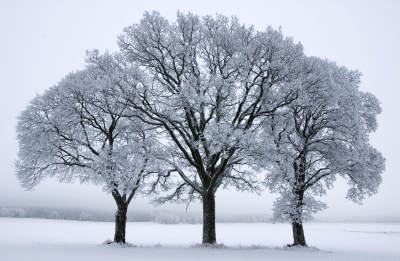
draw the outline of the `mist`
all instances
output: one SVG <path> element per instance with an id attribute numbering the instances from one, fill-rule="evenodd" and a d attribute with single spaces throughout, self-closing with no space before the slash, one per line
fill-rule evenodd
<path id="1" fill-rule="evenodd" d="M 351 69 L 356 69 L 363 73 L 361 89 L 375 94 L 382 103 L 383 112 L 379 115 L 377 132 L 372 135 L 372 145 L 382 152 L 386 160 L 386 170 L 378 193 L 359 206 L 345 199 L 347 187 L 345 181 L 338 179 L 334 189 L 321 199 L 330 207 L 316 216 L 316 220 L 400 220 L 400 209 L 392 204 L 400 195 L 398 188 L 400 184 L 397 162 L 400 143 L 397 132 L 400 127 L 398 119 L 398 98 L 400 94 L 396 77 L 400 69 L 400 38 L 399 23 L 400 2 L 396 1 L 334 1 L 253 1 L 243 8 L 243 1 L 205 1 L 196 2 L 180 1 L 148 1 L 144 2 L 122 1 L 15 1 L 0 4 L 0 25 L 2 36 L 0 43 L 1 62 L 0 67 L 2 82 L 1 86 L 0 109 L 2 113 L 0 157 L 0 206 L 23 207 L 78 208 L 114 212 L 114 204 L 111 195 L 105 193 L 100 186 L 76 183 L 64 184 L 53 179 L 47 180 L 31 191 L 25 191 L 18 182 L 15 175 L 14 164 L 17 157 L 17 146 L 15 129 L 17 117 L 35 95 L 42 93 L 68 73 L 83 67 L 86 50 L 95 48 L 112 51 L 117 50 L 116 38 L 126 26 L 139 22 L 145 10 L 157 10 L 170 20 L 174 20 L 178 10 L 202 15 L 215 14 L 215 10 L 226 15 L 235 15 L 247 24 L 254 24 L 258 30 L 272 25 L 303 44 L 306 54 L 327 58 Z M 231 190 L 218 191 L 216 197 L 219 215 L 228 216 L 238 212 L 244 215 L 271 215 L 272 203 L 276 196 L 266 192 L 259 195 Z M 140 196 L 131 203 L 138 212 L 168 209 L 181 213 L 186 213 L 186 205 L 172 204 L 157 206 Z M 194 203 L 187 208 L 188 213 L 195 213 L 201 210 L 200 204 Z"/>

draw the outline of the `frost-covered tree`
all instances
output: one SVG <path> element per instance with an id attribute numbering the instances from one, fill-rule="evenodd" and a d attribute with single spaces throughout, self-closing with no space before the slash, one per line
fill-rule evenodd
<path id="1" fill-rule="evenodd" d="M 254 176 L 263 149 L 260 137 L 261 123 L 278 109 L 290 103 L 297 96 L 292 83 L 298 76 L 299 64 L 303 57 L 302 46 L 283 36 L 281 32 L 268 28 L 263 31 L 257 31 L 251 26 L 245 26 L 235 18 L 230 19 L 221 15 L 215 17 L 207 16 L 200 18 L 195 15 L 178 13 L 176 22 L 170 22 L 155 12 L 145 14 L 140 23 L 126 28 L 118 40 L 122 56 L 121 67 L 123 71 L 130 67 L 126 76 L 120 75 L 118 82 L 126 94 L 127 103 L 134 109 L 142 112 L 143 122 L 155 127 L 162 137 L 169 155 L 164 161 L 171 167 L 159 179 L 178 177 L 162 183 L 166 189 L 172 189 L 161 200 L 183 200 L 201 199 L 203 206 L 203 244 L 216 244 L 215 221 L 215 194 L 218 188 L 232 185 L 241 190 L 256 190 L 257 186 L 254 182 Z M 137 81 L 131 82 L 128 77 L 132 72 L 133 65 L 137 65 Z"/>
<path id="2" fill-rule="evenodd" d="M 377 124 L 376 116 L 381 110 L 377 98 L 369 93 L 362 92 L 358 89 L 360 82 L 360 74 L 318 58 L 309 58 L 304 60 L 303 67 L 304 74 L 298 78 L 300 90 L 298 98 L 289 105 L 275 113 L 265 125 L 266 135 L 266 142 L 275 144 L 275 150 L 270 152 L 272 167 L 266 177 L 266 185 L 271 191 L 281 193 L 279 197 L 274 204 L 274 220 L 289 220 L 292 224 L 294 245 L 306 246 L 302 223 L 304 219 L 309 219 L 313 213 L 325 208 L 325 204 L 314 198 L 323 195 L 333 186 L 335 179 L 338 175 L 347 179 L 350 187 L 346 198 L 360 203 L 365 197 L 376 193 L 381 180 L 381 175 L 384 169 L 384 159 L 380 153 L 369 144 L 369 133 L 376 130 Z"/>
<path id="3" fill-rule="evenodd" d="M 129 108 L 118 101 L 115 89 L 115 84 L 102 75 L 98 70 L 89 67 L 83 70 L 69 75 L 58 84 L 32 100 L 30 104 L 19 117 L 17 129 L 19 148 L 18 160 L 16 164 L 17 175 L 23 186 L 30 189 L 39 183 L 42 179 L 53 176 L 64 182 L 68 182 L 76 178 L 83 182 L 89 182 L 103 185 L 104 190 L 112 194 L 117 206 L 114 241 L 125 243 L 126 218 L 128 206 L 135 194 L 141 187 L 150 169 L 156 166 L 154 158 L 155 143 L 154 138 L 145 128 L 142 122 L 135 118 Z"/>

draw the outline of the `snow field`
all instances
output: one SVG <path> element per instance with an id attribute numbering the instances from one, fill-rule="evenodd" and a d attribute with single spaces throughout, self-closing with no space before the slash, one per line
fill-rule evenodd
<path id="1" fill-rule="evenodd" d="M 201 225 L 182 224 L 170 225 L 140 222 L 132 222 L 127 224 L 127 241 L 137 246 L 124 248 L 102 245 L 105 240 L 113 237 L 114 224 L 110 222 L 92 222 L 32 219 L 0 218 L 0 261 L 49 260 L 65 261 L 80 260 L 116 260 L 120 261 L 127 260 L 211 260 L 228 261 L 245 260 L 335 260 L 395 260 L 400 261 L 400 224 L 316 223 L 305 224 L 305 232 L 308 243 L 312 247 L 308 249 L 288 248 L 283 246 L 291 241 L 291 227 L 287 224 L 251 223 L 217 223 L 217 241 L 224 246 L 220 248 L 203 248 L 198 245 L 201 240 Z"/>

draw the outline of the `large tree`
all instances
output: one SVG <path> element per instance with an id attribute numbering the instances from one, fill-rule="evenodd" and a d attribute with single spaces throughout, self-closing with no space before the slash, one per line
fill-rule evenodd
<path id="1" fill-rule="evenodd" d="M 171 23 L 156 12 L 145 14 L 140 23 L 126 28 L 119 39 L 121 54 L 118 64 L 122 72 L 116 81 L 125 95 L 127 104 L 134 109 L 142 112 L 142 121 L 157 128 L 170 156 L 163 159 L 171 168 L 159 178 L 175 176 L 179 178 L 170 194 L 166 195 L 162 200 L 190 200 L 198 197 L 203 203 L 203 244 L 216 244 L 215 219 L 215 194 L 219 187 L 233 185 L 240 189 L 255 190 L 254 171 L 262 154 L 262 141 L 259 137 L 261 123 L 278 109 L 290 103 L 297 95 L 296 80 L 300 73 L 298 66 L 303 58 L 302 46 L 283 36 L 281 32 L 268 28 L 263 31 L 257 31 L 251 26 L 245 26 L 235 18 L 230 19 L 220 15 L 214 17 L 206 16 L 202 18 L 192 14 L 178 14 L 176 22 Z M 93 64 L 107 71 L 107 66 L 103 65 L 99 59 L 93 59 Z M 137 76 L 135 81 L 130 81 L 132 73 Z"/>
<path id="2" fill-rule="evenodd" d="M 266 177 L 266 183 L 271 191 L 280 193 L 280 197 L 276 201 L 274 205 L 274 219 L 279 220 L 289 220 L 292 224 L 294 245 L 306 246 L 302 222 L 316 212 L 327 206 L 314 198 L 323 195 L 333 186 L 336 176 L 341 176 L 348 180 L 350 188 L 346 197 L 356 202 L 360 202 L 365 196 L 375 194 L 381 181 L 381 175 L 384 169 L 384 160 L 381 154 L 370 145 L 368 137 L 370 132 L 375 131 L 377 127 L 376 115 L 381 111 L 378 101 L 372 94 L 362 92 L 358 89 L 360 82 L 360 74 L 318 58 L 309 58 L 304 60 L 303 68 L 308 73 L 299 78 L 301 87 L 298 98 L 288 106 L 276 113 L 265 123 L 266 137 L 266 144 L 275 144 L 275 149 L 269 153 L 272 166 Z"/>
<path id="3" fill-rule="evenodd" d="M 151 167 L 155 167 L 154 154 L 154 139 L 144 127 L 142 122 L 133 117 L 134 113 L 128 108 L 118 101 L 115 89 L 115 84 L 104 77 L 95 68 L 89 68 L 69 75 L 57 85 L 52 87 L 43 94 L 36 97 L 19 117 L 17 130 L 19 145 L 18 161 L 16 165 L 18 178 L 26 188 L 31 189 L 46 177 L 54 176 L 63 181 L 69 181 L 76 178 L 83 182 L 92 182 L 96 184 L 103 184 L 104 190 L 112 194 L 117 206 L 114 241 L 120 243 L 125 243 L 125 237 L 126 219 L 128 206 L 135 194 L 140 188 Z"/>

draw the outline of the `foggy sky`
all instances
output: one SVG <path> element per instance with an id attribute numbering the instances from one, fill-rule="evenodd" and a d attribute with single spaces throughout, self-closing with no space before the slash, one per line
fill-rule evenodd
<path id="1" fill-rule="evenodd" d="M 24 191 L 16 179 L 14 169 L 17 151 L 15 128 L 17 117 L 33 97 L 55 84 L 68 73 L 81 68 L 84 64 L 85 50 L 95 48 L 113 51 L 117 50 L 116 39 L 124 27 L 139 22 L 144 11 L 156 10 L 169 19 L 174 21 L 177 10 L 188 11 L 201 15 L 219 13 L 238 16 L 243 23 L 255 25 L 260 30 L 271 24 L 275 28 L 281 27 L 284 34 L 303 44 L 306 54 L 330 59 L 351 69 L 356 69 L 363 73 L 361 90 L 373 92 L 382 103 L 383 113 L 378 117 L 379 125 L 378 131 L 372 135 L 372 143 L 386 157 L 386 169 L 378 194 L 367 200 L 360 206 L 346 200 L 346 183 L 339 180 L 332 191 L 322 198 L 330 208 L 320 213 L 319 217 L 400 217 L 400 209 L 397 201 L 400 197 L 400 184 L 398 151 L 400 147 L 399 132 L 400 92 L 397 78 L 400 72 L 400 1 L 220 1 L 212 0 L 190 1 L 40 1 L 0 1 L 0 110 L 1 114 L 0 129 L 0 206 L 36 206 L 101 209 L 115 209 L 112 197 L 102 191 L 101 186 L 74 184 L 60 184 L 54 180 L 47 180 L 31 191 Z M 217 192 L 217 213 L 271 213 L 272 203 L 275 196 L 265 192 L 261 196 L 231 191 Z M 132 202 L 131 208 L 148 209 L 154 208 L 145 199 L 140 198 Z M 185 205 L 168 205 L 167 208 L 184 209 Z M 188 210 L 199 210 L 198 205 L 193 205 Z"/>

